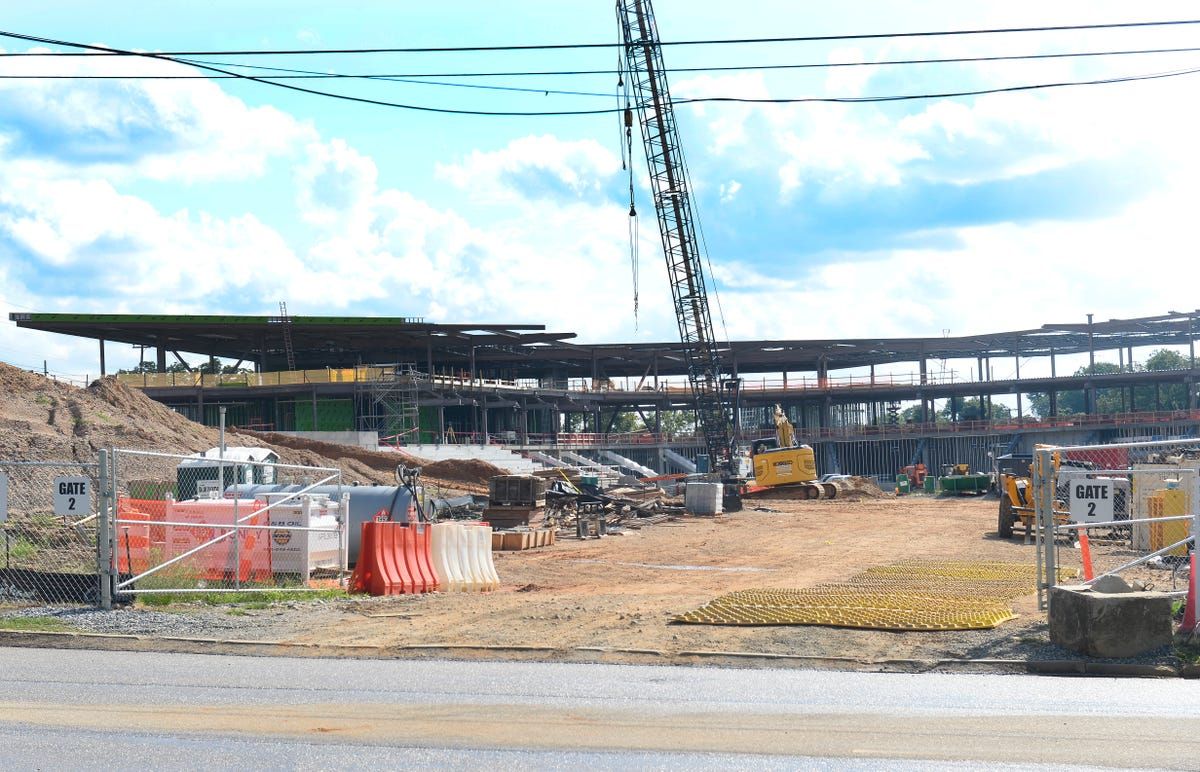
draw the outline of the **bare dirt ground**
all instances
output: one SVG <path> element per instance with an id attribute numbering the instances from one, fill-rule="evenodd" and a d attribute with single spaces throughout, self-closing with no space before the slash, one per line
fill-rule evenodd
<path id="1" fill-rule="evenodd" d="M 259 612 L 274 634 L 297 643 L 382 645 L 440 644 L 660 650 L 669 655 L 687 651 L 712 650 L 855 658 L 859 660 L 1021 657 L 1023 651 L 1047 644 L 1044 622 L 1032 595 L 1014 602 L 1020 618 L 989 631 L 901 633 L 820 627 L 733 627 L 672 624 L 672 618 L 728 591 L 759 587 L 802 587 L 846 578 L 866 568 L 905 559 L 1035 561 L 1034 547 L 994 537 L 995 499 L 887 497 L 813 502 L 757 499 L 743 512 L 710 518 L 687 518 L 596 540 L 561 539 L 556 545 L 534 551 L 494 553 L 503 588 L 493 593 L 362 598 L 312 614 L 267 609 Z"/>

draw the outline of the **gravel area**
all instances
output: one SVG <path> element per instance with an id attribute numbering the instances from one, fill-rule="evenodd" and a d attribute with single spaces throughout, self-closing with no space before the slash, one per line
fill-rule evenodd
<path id="1" fill-rule="evenodd" d="M 234 606 L 187 605 L 174 607 L 172 611 L 137 608 L 126 608 L 107 611 L 91 608 L 51 606 L 33 607 L 0 612 L 0 619 L 47 617 L 59 620 L 71 630 L 83 632 L 157 636 L 213 637 L 228 639 L 276 639 L 286 637 L 295 630 L 297 622 L 326 610 L 321 602 L 303 603 L 304 611 L 299 611 L 300 604 L 281 603 L 264 609 L 245 609 Z"/>

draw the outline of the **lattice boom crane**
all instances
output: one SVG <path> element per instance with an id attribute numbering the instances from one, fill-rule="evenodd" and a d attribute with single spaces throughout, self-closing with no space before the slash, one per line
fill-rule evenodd
<path id="1" fill-rule="evenodd" d="M 729 476 L 734 474 L 733 431 L 732 415 L 736 400 L 736 381 L 723 381 L 718 346 L 714 334 L 688 182 L 662 56 L 660 40 L 650 0 L 618 0 L 617 8 L 632 96 L 648 163 L 651 186 L 697 418 L 714 470 Z"/>

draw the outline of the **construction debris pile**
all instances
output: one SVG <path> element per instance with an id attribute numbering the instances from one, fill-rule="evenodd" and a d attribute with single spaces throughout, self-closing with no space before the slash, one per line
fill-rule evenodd
<path id="1" fill-rule="evenodd" d="M 685 514 L 682 497 L 668 494 L 657 486 L 624 486 L 601 492 L 588 486 L 574 486 L 561 480 L 547 491 L 547 521 L 557 524 L 561 528 L 573 528 L 579 533 L 592 533 L 584 527 L 592 523 L 597 536 L 622 528 L 635 529 L 671 520 Z"/>
<path id="2" fill-rule="evenodd" d="M 1016 617 L 1008 601 L 1036 590 L 1036 571 L 1033 565 L 998 562 L 927 562 L 915 560 L 871 568 L 842 583 L 824 584 L 802 589 L 753 589 L 724 594 L 697 610 L 676 617 L 676 622 L 724 625 L 814 625 L 902 631 L 989 629 Z M 1060 569 L 1060 578 L 1070 578 L 1075 572 Z"/>

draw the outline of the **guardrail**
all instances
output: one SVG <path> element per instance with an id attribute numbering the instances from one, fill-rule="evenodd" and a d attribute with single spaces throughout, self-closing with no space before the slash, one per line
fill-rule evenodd
<path id="1" fill-rule="evenodd" d="M 122 383 L 135 388 L 204 388 L 237 387 L 244 388 L 333 383 L 367 383 L 389 380 L 396 376 L 392 368 L 377 366 L 348 367 L 255 373 L 203 374 L 197 372 L 123 373 L 116 376 Z M 635 384 L 633 378 L 625 378 L 620 382 L 608 379 L 573 378 L 559 384 L 550 384 L 534 379 L 513 380 L 474 378 L 466 372 L 428 375 L 419 372 L 416 377 L 441 389 L 486 389 L 498 391 L 522 391 L 535 390 L 586 393 L 650 393 L 685 396 L 690 394 L 690 387 L 684 382 L 660 382 L 656 385 L 642 379 Z M 817 377 L 801 376 L 793 378 L 742 378 L 742 391 L 748 393 L 827 391 L 843 389 L 884 389 L 902 387 L 981 384 L 1017 382 L 1021 379 L 999 379 L 995 381 L 980 381 L 971 377 L 963 378 L 952 370 L 948 373 L 930 373 L 923 377 L 919 373 Z M 1124 373 L 1088 376 L 1060 376 L 1059 380 L 1085 380 L 1089 378 L 1102 382 L 1108 377 Z M 1184 369 L 1158 372 L 1189 372 Z"/>
<path id="2" fill-rule="evenodd" d="M 1200 410 L 1190 411 L 1152 411 L 1116 414 L 1074 415 L 1042 419 L 1028 418 L 988 421 L 984 420 L 951 422 L 908 423 L 815 428 L 796 427 L 797 438 L 802 442 L 847 439 L 881 439 L 936 435 L 977 434 L 1007 434 L 1039 430 L 1146 425 L 1186 422 L 1200 423 Z M 523 437 L 517 432 L 484 433 L 448 433 L 441 444 L 487 444 L 520 447 L 604 447 L 703 443 L 702 436 L 691 433 L 662 434 L 650 432 L 605 433 L 575 432 L 529 434 Z M 745 437 L 769 436 L 774 432 L 773 426 L 759 429 L 747 428 L 742 431 Z M 398 435 L 385 444 L 404 447 Z"/>

